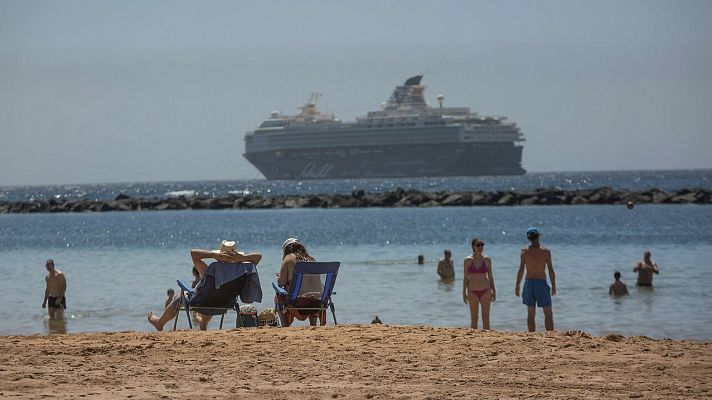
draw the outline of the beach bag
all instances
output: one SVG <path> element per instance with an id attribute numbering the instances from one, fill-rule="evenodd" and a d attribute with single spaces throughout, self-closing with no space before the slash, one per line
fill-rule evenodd
<path id="1" fill-rule="evenodd" d="M 238 315 L 237 325 L 240 327 L 258 327 L 258 316 L 256 308 L 252 305 L 244 305 L 240 307 Z"/>
<path id="2" fill-rule="evenodd" d="M 266 308 L 258 313 L 258 321 L 260 326 L 277 326 L 277 315 L 276 311 L 272 308 Z"/>

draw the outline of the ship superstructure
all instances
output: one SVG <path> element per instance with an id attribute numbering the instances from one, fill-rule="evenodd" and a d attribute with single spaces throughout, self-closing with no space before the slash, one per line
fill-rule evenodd
<path id="1" fill-rule="evenodd" d="M 444 96 L 437 96 L 439 107 L 431 107 L 424 99 L 425 86 L 421 85 L 422 76 L 418 75 L 408 79 L 402 86 L 397 86 L 389 98 L 378 111 L 372 111 L 347 124 L 330 114 L 319 112 L 316 105 L 319 94 L 313 94 L 297 115 L 283 115 L 275 111 L 257 129 L 245 135 L 245 157 L 268 179 L 322 179 L 392 177 L 507 175 L 524 174 L 525 170 L 521 166 L 523 136 L 515 123 L 509 122 L 503 117 L 482 116 L 465 107 L 443 107 Z"/>

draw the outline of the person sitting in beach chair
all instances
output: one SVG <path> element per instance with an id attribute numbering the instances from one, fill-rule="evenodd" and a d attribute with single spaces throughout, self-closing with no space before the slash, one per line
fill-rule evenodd
<path id="1" fill-rule="evenodd" d="M 275 303 L 282 327 L 291 326 L 295 318 L 302 321 L 308 318 L 311 326 L 315 326 L 318 319 L 321 326 L 326 324 L 326 308 L 331 309 L 335 325 L 336 321 L 334 307 L 331 298 L 333 288 L 340 263 L 336 262 L 317 262 L 308 252 L 303 244 L 297 238 L 289 238 L 283 244 L 283 258 L 277 284 L 272 284 L 276 292 Z"/>
<path id="2" fill-rule="evenodd" d="M 256 270 L 256 266 L 262 258 L 262 253 L 246 253 L 236 251 L 235 242 L 223 240 L 219 250 L 203 250 L 195 249 L 191 250 L 191 256 L 193 263 L 201 278 L 194 290 L 178 280 L 181 287 L 180 294 L 176 295 L 160 317 L 151 313 L 147 315 L 148 320 L 158 331 L 162 331 L 165 324 L 172 319 L 176 320 L 173 325 L 175 330 L 179 310 L 184 306 L 189 316 L 188 320 L 191 329 L 190 310 L 197 311 L 196 319 L 201 330 L 206 330 L 208 323 L 213 315 L 220 314 L 224 316 L 225 312 L 236 304 L 236 298 L 239 294 L 243 302 L 261 301 L 262 294 Z M 209 266 L 205 263 L 205 258 L 217 260 Z"/>

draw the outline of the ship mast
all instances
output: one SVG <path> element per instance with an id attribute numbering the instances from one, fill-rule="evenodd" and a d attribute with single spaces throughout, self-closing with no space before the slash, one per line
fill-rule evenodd
<path id="1" fill-rule="evenodd" d="M 298 108 L 301 110 L 299 116 L 306 116 L 318 114 L 318 111 L 316 106 L 318 98 L 321 97 L 321 94 L 317 92 L 313 92 L 310 97 L 308 101 L 306 102 L 304 106 Z"/>

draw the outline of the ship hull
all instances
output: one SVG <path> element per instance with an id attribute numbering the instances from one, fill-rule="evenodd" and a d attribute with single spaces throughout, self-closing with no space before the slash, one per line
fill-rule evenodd
<path id="1" fill-rule="evenodd" d="M 333 147 L 249 152 L 244 155 L 268 180 L 387 178 L 410 177 L 463 176 L 505 175 L 520 175 L 526 172 L 521 166 L 522 147 L 506 142 L 486 142 L 482 143 L 458 143 L 385 146 Z"/>

